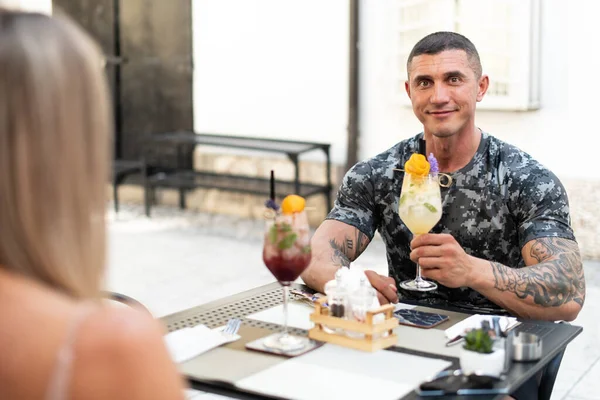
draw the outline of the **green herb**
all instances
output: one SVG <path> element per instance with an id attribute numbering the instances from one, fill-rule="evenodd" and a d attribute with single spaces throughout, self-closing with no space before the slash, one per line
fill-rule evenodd
<path id="1" fill-rule="evenodd" d="M 311 246 L 309 245 L 302 247 L 302 253 L 305 254 L 309 254 L 311 251 Z"/>
<path id="2" fill-rule="evenodd" d="M 270 228 L 268 234 L 269 240 L 271 244 L 275 244 L 277 240 L 278 233 L 278 229 L 276 224 L 273 224 Z"/>
<path id="3" fill-rule="evenodd" d="M 290 224 L 285 222 L 281 222 L 280 224 L 280 228 L 279 228 L 281 232 L 288 232 L 292 231 L 292 228 Z"/>
<path id="4" fill-rule="evenodd" d="M 400 198 L 399 204 L 400 206 L 403 205 L 404 201 L 405 203 L 406 198 L 406 194 L 402 194 Z"/>
<path id="5" fill-rule="evenodd" d="M 291 233 L 285 237 L 280 241 L 278 245 L 278 249 L 283 250 L 291 248 L 295 242 L 297 238 L 297 234 L 295 233 Z"/>
<path id="6" fill-rule="evenodd" d="M 468 332 L 465 337 L 465 342 L 464 349 L 480 353 L 488 354 L 493 352 L 492 348 L 493 344 L 492 338 L 490 336 L 488 331 L 481 328 L 477 329 L 474 329 Z"/>
<path id="7" fill-rule="evenodd" d="M 437 212 L 437 210 L 434 206 L 429 203 L 424 203 L 424 205 L 429 211 L 433 213 L 436 212 Z"/>

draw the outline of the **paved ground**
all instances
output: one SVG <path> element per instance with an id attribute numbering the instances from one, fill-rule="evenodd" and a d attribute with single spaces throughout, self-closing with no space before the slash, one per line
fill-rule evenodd
<path id="1" fill-rule="evenodd" d="M 149 219 L 144 216 L 141 207 L 133 205 L 123 205 L 122 210 L 117 216 L 111 210 L 108 215 L 110 242 L 109 267 L 107 284 L 110 289 L 129 295 L 143 302 L 157 318 L 168 314 L 274 281 L 273 277 L 262 262 L 262 222 L 218 215 L 208 215 L 166 207 L 153 207 L 153 216 Z M 588 261 L 585 265 L 587 284 L 587 298 L 585 306 L 578 319 L 573 323 L 584 327 L 583 333 L 568 347 L 559 374 L 552 399 L 600 399 L 600 325 L 598 318 L 600 311 L 600 263 Z M 354 265 L 387 273 L 384 245 L 380 241 L 374 241 Z M 223 397 L 190 391 L 187 396 L 196 400 L 205 400 Z"/>

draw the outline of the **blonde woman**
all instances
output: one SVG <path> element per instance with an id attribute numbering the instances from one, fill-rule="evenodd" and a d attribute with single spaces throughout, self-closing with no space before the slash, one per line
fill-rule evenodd
<path id="1" fill-rule="evenodd" d="M 105 186 L 109 169 L 110 114 L 100 52 L 91 40 L 71 22 L 38 14 L 0 10 L 0 399 L 128 399 L 178 399 L 183 397 L 183 383 L 164 346 L 161 326 L 149 317 L 131 309 L 103 307 L 99 301 L 105 262 Z"/>

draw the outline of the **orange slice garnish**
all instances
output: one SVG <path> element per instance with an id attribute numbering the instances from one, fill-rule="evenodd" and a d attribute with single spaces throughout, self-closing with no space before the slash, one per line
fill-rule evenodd
<path id="1" fill-rule="evenodd" d="M 430 164 L 424 155 L 416 153 L 411 155 L 409 160 L 405 163 L 404 168 L 405 172 L 412 175 L 419 176 L 425 176 L 429 174 L 430 168 Z"/>
<path id="2" fill-rule="evenodd" d="M 289 195 L 284 198 L 281 204 L 281 209 L 283 214 L 290 214 L 302 212 L 305 209 L 306 201 L 303 197 L 296 195 Z"/>

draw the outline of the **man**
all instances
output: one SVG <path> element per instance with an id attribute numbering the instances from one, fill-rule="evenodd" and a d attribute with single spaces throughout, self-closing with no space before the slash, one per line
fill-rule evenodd
<path id="1" fill-rule="evenodd" d="M 478 52 L 472 43 L 462 35 L 449 32 L 438 32 L 427 36 L 415 45 L 407 60 L 408 79 L 405 86 L 415 114 L 424 126 L 423 133 L 401 142 L 370 160 L 358 163 L 346 174 L 334 208 L 312 237 L 313 260 L 302 276 L 305 283 L 322 292 L 325 284 L 341 266 L 347 266 L 363 252 L 377 229 L 386 243 L 389 277 L 365 271 L 382 303 L 404 301 L 433 306 L 454 307 L 470 312 L 509 313 L 519 317 L 543 320 L 574 320 L 582 308 L 585 297 L 585 281 L 579 250 L 571 228 L 567 195 L 557 177 L 525 153 L 481 131 L 475 124 L 476 103 L 482 100 L 488 88 L 489 78 L 483 74 Z M 402 168 L 411 155 L 419 150 L 418 141 L 423 137 L 426 141 L 426 154 L 434 153 L 440 170 L 452 176 L 453 182 L 448 189 L 442 188 L 443 212 L 441 220 L 430 233 L 414 238 L 398 216 L 398 205 L 403 176 Z M 438 282 L 438 289 L 430 292 L 405 291 L 396 285 L 401 281 L 414 278 L 417 262 L 421 265 L 423 276 Z M 535 399 L 538 393 L 538 375 L 525 383 L 511 396 L 518 399 Z"/>
<path id="2" fill-rule="evenodd" d="M 475 124 L 476 103 L 482 100 L 488 88 L 489 80 L 482 72 L 479 56 L 473 44 L 464 36 L 449 32 L 439 32 L 427 36 L 416 44 L 407 61 L 408 80 L 405 86 L 415 114 L 424 126 L 423 133 L 402 142 L 373 158 L 357 164 L 346 174 L 333 209 L 312 238 L 313 260 L 301 278 L 319 292 L 340 266 L 347 265 L 363 252 L 377 229 L 386 243 L 389 277 L 379 275 L 373 271 L 366 272 L 382 303 L 404 301 L 433 306 L 453 307 L 475 312 L 509 313 L 519 317 L 543 320 L 574 320 L 580 311 L 585 299 L 585 280 L 578 247 L 571 229 L 567 195 L 557 177 L 525 153 L 480 130 Z M 398 204 L 403 176 L 402 168 L 411 155 L 418 151 L 419 138 L 426 139 L 426 154 L 433 153 L 439 164 L 439 170 L 452 176 L 453 182 L 448 189 L 442 188 L 443 212 L 441 220 L 430 233 L 414 238 L 398 216 Z M 416 261 L 421 265 L 424 277 L 438 282 L 438 290 L 423 293 L 403 290 L 396 284 L 415 277 Z"/>

